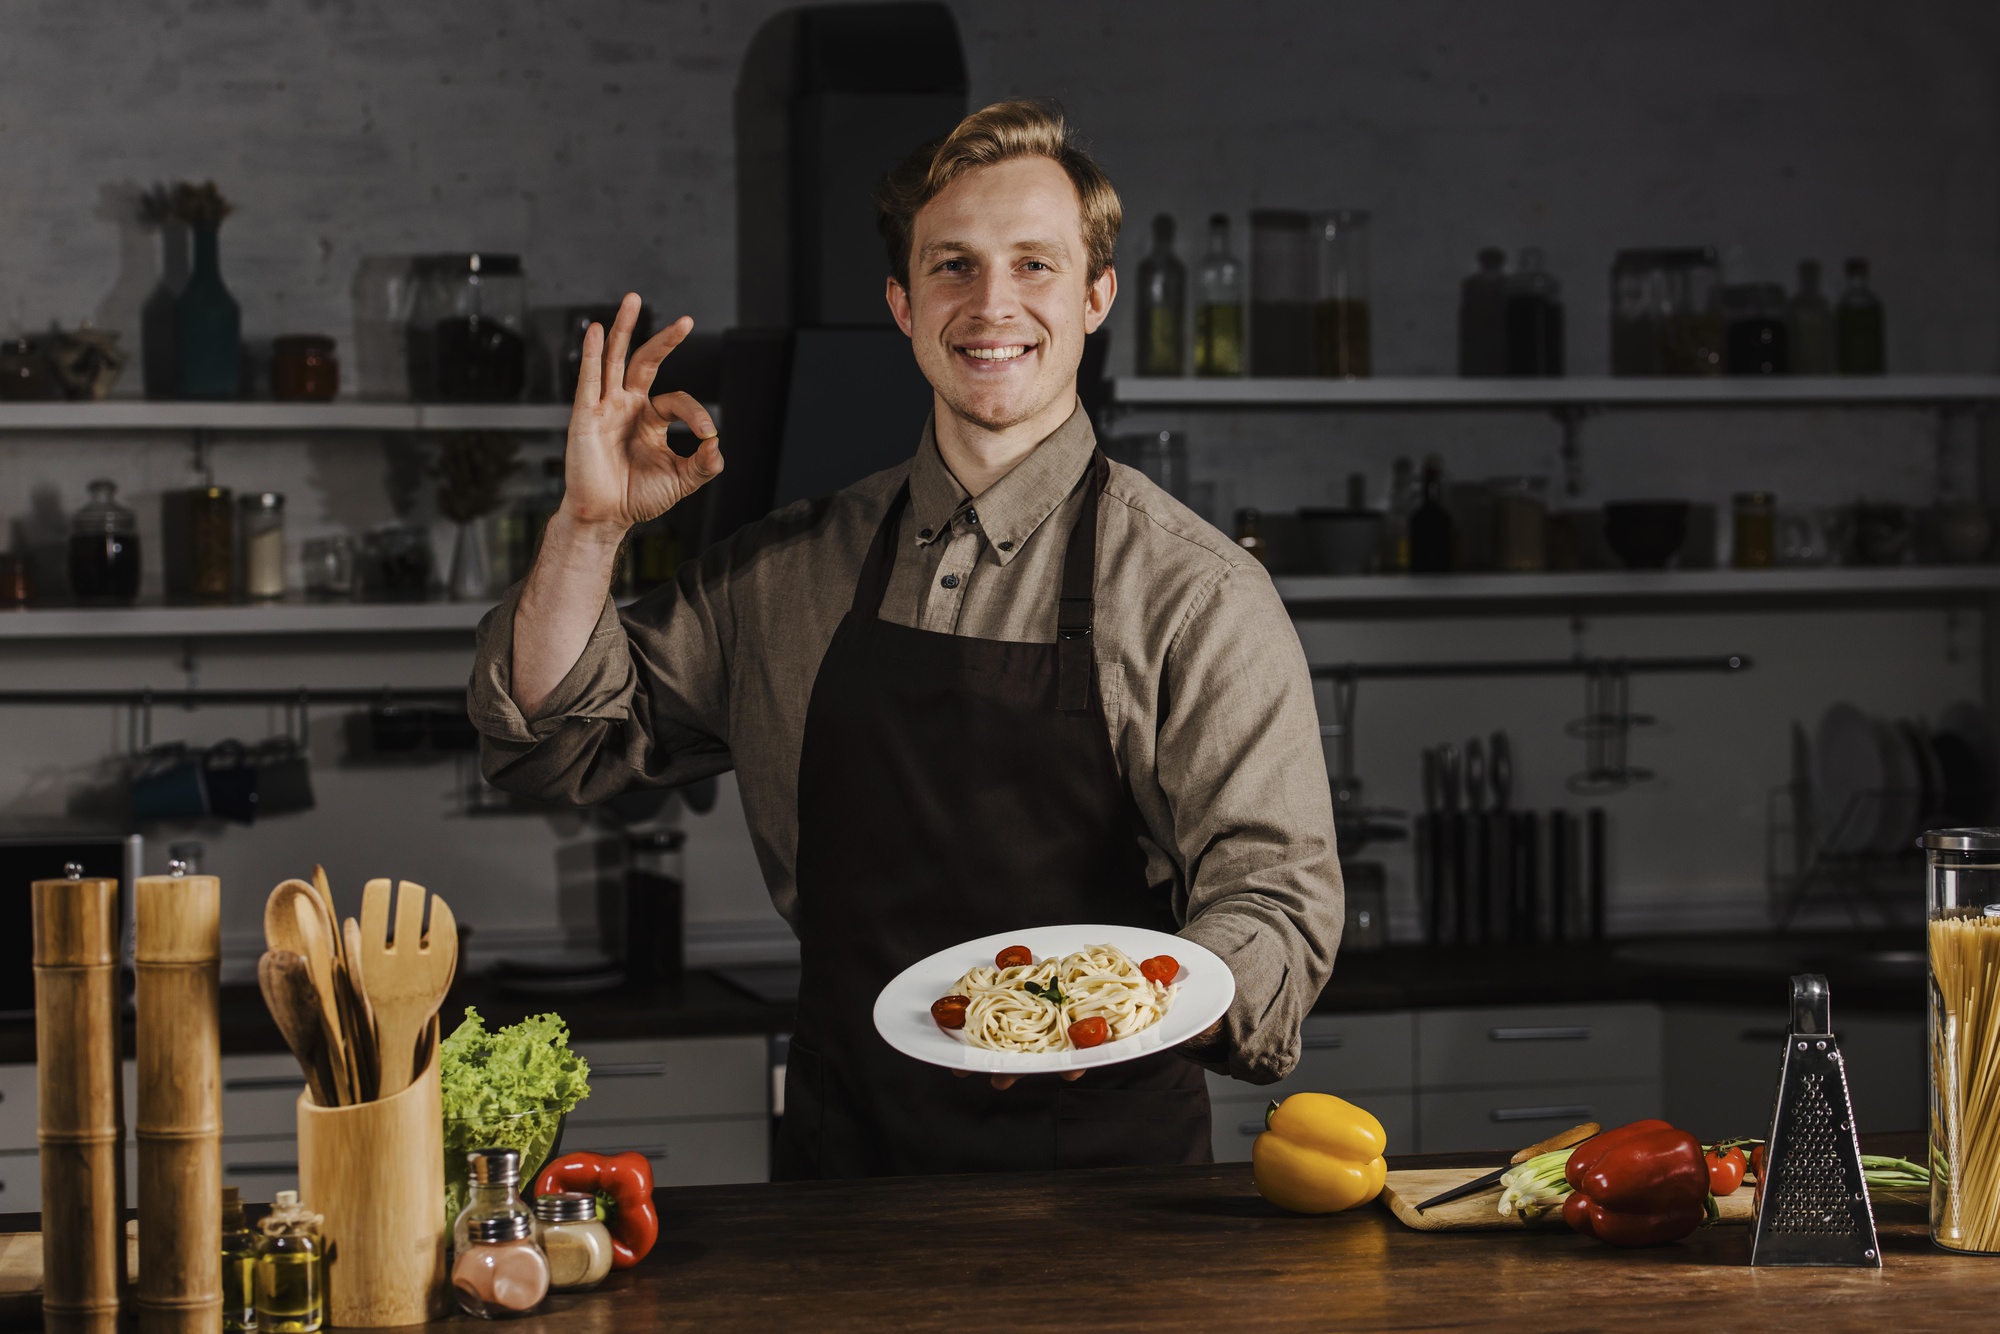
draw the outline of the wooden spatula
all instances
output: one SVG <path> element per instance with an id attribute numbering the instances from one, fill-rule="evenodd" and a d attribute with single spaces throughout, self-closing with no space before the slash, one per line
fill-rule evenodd
<path id="1" fill-rule="evenodd" d="M 380 1085 L 380 1057 L 373 1010 L 368 998 L 362 974 L 363 952 L 359 924 L 355 918 L 350 917 L 342 924 L 343 962 L 338 965 L 345 1003 L 352 1021 L 347 1030 L 364 1096 L 370 1099 L 382 1096 Z"/>
<path id="2" fill-rule="evenodd" d="M 290 951 L 270 950 L 260 957 L 258 975 L 262 995 L 289 1048 L 300 1063 L 315 1103 L 323 1108 L 337 1106 L 333 1088 L 332 1068 L 327 1052 L 316 995 L 303 957 Z"/>
<path id="3" fill-rule="evenodd" d="M 322 920 L 317 899 L 308 886 L 303 895 L 294 896 L 294 909 L 301 949 L 317 998 L 334 1077 L 335 1089 L 342 1105 L 349 1105 L 359 1100 L 357 1075 L 347 1046 L 332 953 L 331 937 Z"/>
<path id="4" fill-rule="evenodd" d="M 360 923 L 360 946 L 350 957 L 359 959 L 359 975 L 375 1018 L 376 1047 L 381 1071 L 380 1096 L 387 1098 L 409 1085 L 419 1041 L 448 991 L 456 961 L 456 922 L 446 902 L 411 881 L 397 883 L 394 944 L 389 941 L 389 882 L 377 879 L 365 886 Z M 430 902 L 429 935 L 424 934 L 425 903 Z"/>

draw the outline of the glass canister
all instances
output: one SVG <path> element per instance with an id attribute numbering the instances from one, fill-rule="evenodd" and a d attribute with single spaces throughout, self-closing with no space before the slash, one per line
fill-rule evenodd
<path id="1" fill-rule="evenodd" d="M 240 502 L 238 550 L 241 554 L 240 588 L 247 599 L 266 600 L 282 597 L 285 590 L 284 528 L 284 496 L 274 491 L 244 495 Z"/>
<path id="2" fill-rule="evenodd" d="M 1732 563 L 1736 568 L 1749 569 L 1769 568 L 1775 564 L 1778 544 L 1776 496 L 1769 491 L 1738 492 L 1733 499 L 1733 546 Z"/>
<path id="3" fill-rule="evenodd" d="M 1938 1247 L 1968 1253 L 2000 1255 L 2000 990 L 1993 979 L 2000 976 L 2000 828 L 1962 828 L 1928 831 L 1921 840 L 1927 859 L 1927 917 L 1930 1009 L 1928 1039 L 1930 1088 L 1931 1238 Z"/>
<path id="4" fill-rule="evenodd" d="M 1314 335 L 1315 371 L 1322 377 L 1349 379 L 1370 377 L 1372 368 L 1370 329 L 1370 214 L 1357 210 L 1341 210 L 1320 216 L 1315 225 L 1317 243 L 1316 266 L 1317 290 Z"/>
<path id="5" fill-rule="evenodd" d="M 130 604 L 137 595 L 140 571 L 140 547 L 135 514 L 115 500 L 117 485 L 108 479 L 98 479 L 88 483 L 89 501 L 74 514 L 68 546 L 68 566 L 73 595 L 82 604 Z"/>
<path id="6" fill-rule="evenodd" d="M 509 402 L 519 400 L 526 383 L 526 282 L 518 255 L 473 253 L 421 257 L 415 264 L 415 292 L 406 331 L 411 388 L 418 400 L 446 402 Z"/>
<path id="7" fill-rule="evenodd" d="M 335 339 L 322 335 L 287 335 L 274 338 L 271 371 L 271 389 L 275 399 L 294 401 L 327 401 L 336 397 L 339 386 L 339 363 L 335 355 Z"/>
<path id="8" fill-rule="evenodd" d="M 189 595 L 199 601 L 225 601 L 232 596 L 234 565 L 235 514 L 233 493 L 228 487 L 198 487 L 187 494 L 187 575 Z"/>
<path id="9" fill-rule="evenodd" d="M 584 1290 L 598 1285 L 610 1272 L 613 1261 L 612 1239 L 606 1226 L 597 1216 L 595 1195 L 581 1192 L 552 1192 L 535 1197 L 536 1238 L 548 1259 L 550 1290 L 560 1292 Z"/>
<path id="10" fill-rule="evenodd" d="M 1268 209 L 1251 212 L 1251 241 L 1250 374 L 1262 377 L 1306 377 L 1314 373 L 1313 315 L 1316 300 L 1312 216 L 1302 211 Z"/>

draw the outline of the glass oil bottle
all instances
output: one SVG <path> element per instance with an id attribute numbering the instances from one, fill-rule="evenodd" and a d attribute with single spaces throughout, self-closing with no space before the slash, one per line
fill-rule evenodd
<path id="1" fill-rule="evenodd" d="M 261 1334 L 315 1334 L 323 1327 L 325 1310 L 324 1245 L 319 1229 L 322 1217 L 300 1206 L 297 1191 L 283 1191 L 276 1194 L 272 1211 L 263 1221 L 256 1265 L 255 1300 L 257 1327 Z"/>
<path id="2" fill-rule="evenodd" d="M 258 1330 L 255 1303 L 255 1274 L 259 1237 L 246 1222 L 238 1187 L 224 1187 L 223 1192 L 220 1246 L 222 1270 L 223 1309 L 222 1329 L 230 1334 Z"/>

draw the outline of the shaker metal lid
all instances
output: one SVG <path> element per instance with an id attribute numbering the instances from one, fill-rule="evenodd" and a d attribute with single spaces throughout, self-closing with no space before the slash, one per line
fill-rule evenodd
<path id="1" fill-rule="evenodd" d="M 578 1192 L 552 1192 L 535 1196 L 534 1207 L 536 1217 L 543 1221 L 552 1223 L 593 1221 L 596 1217 L 596 1200 L 594 1194 Z"/>
<path id="2" fill-rule="evenodd" d="M 527 1212 L 511 1212 L 467 1220 L 465 1224 L 469 1241 L 480 1243 L 497 1243 L 523 1240 L 533 1234 L 533 1220 Z"/>
<path id="3" fill-rule="evenodd" d="M 473 1151 L 467 1154 L 470 1181 L 479 1184 L 514 1184 L 518 1182 L 520 1170 L 520 1155 L 517 1150 L 505 1148 L 488 1148 Z"/>
<path id="4" fill-rule="evenodd" d="M 1952 828 L 1933 830 L 1925 833 L 1919 842 L 1923 849 L 1969 852 L 2000 851 L 2000 828 L 1990 827 Z"/>

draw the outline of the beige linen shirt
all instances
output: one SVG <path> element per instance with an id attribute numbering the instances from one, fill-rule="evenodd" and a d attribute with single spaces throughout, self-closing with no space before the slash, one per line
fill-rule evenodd
<path id="1" fill-rule="evenodd" d="M 509 694 L 517 587 L 482 622 L 469 702 L 489 780 L 505 790 L 545 800 L 592 804 L 633 786 L 676 785 L 735 768 L 753 843 L 777 911 L 795 921 L 798 770 L 807 704 L 822 657 L 851 601 L 867 547 L 905 477 L 911 489 L 881 616 L 904 626 L 998 640 L 1054 642 L 1062 561 L 1095 439 L 1081 410 L 974 502 L 943 463 L 928 425 L 915 459 L 822 499 L 790 505 L 720 543 L 621 614 L 608 602 L 585 652 L 532 720 Z M 1300 1024 L 1330 974 L 1343 923 L 1343 891 L 1309 671 L 1291 621 L 1258 562 L 1136 471 L 1114 464 L 1100 504 L 1093 645 L 1111 748 L 1140 815 L 1148 878 L 1170 902 L 1182 934 L 1214 951 L 1231 967 L 1237 990 L 1219 1037 L 1196 1054 L 1207 1064 L 1256 1083 L 1282 1079 L 1297 1061 Z"/>

